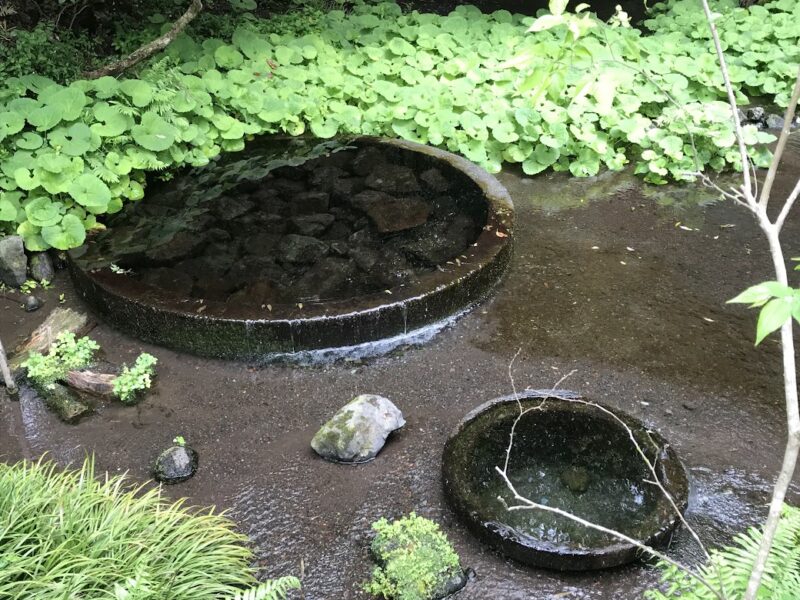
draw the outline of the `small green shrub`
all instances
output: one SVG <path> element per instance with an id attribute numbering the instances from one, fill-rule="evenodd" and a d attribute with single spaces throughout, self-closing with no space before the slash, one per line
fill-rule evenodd
<path id="1" fill-rule="evenodd" d="M 156 489 L 127 489 L 122 477 L 108 476 L 96 481 L 92 460 L 88 460 L 80 470 L 61 472 L 52 464 L 36 463 L 0 464 L 0 598 L 48 600 L 75 598 L 122 600 L 166 599 L 179 600 L 222 600 L 236 598 L 282 598 L 287 590 L 297 588 L 296 578 L 277 584 L 257 584 L 251 565 L 254 558 L 247 546 L 247 538 L 236 532 L 233 522 L 211 511 L 198 511 L 185 508 L 182 501 L 167 503 Z M 265 595 L 256 592 L 260 587 Z"/>
<path id="2" fill-rule="evenodd" d="M 380 565 L 374 569 L 371 581 L 365 585 L 365 590 L 369 593 L 389 599 L 406 600 L 427 600 L 444 595 L 443 583 L 460 576 L 461 572 L 458 556 L 437 523 L 412 513 L 408 516 L 389 523 L 384 517 L 371 526 L 377 534 L 370 548 Z"/>
<path id="3" fill-rule="evenodd" d="M 31 354 L 22 365 L 27 371 L 27 377 L 37 388 L 44 389 L 51 387 L 53 383 L 65 377 L 69 371 L 83 368 L 89 366 L 93 362 L 95 352 L 99 349 L 99 344 L 87 337 L 77 339 L 74 333 L 64 332 L 58 336 L 57 340 L 50 347 L 46 355 L 36 352 Z"/>
<path id="4" fill-rule="evenodd" d="M 646 600 L 715 600 L 721 596 L 731 600 L 742 600 L 758 551 L 762 536 L 762 532 L 752 527 L 748 532 L 737 536 L 732 545 L 710 552 L 711 558 L 700 570 L 701 576 L 720 594 L 714 594 L 704 585 L 673 565 L 661 564 L 663 570 L 662 583 L 663 590 L 652 590 L 645 593 Z M 800 509 L 786 505 L 782 514 L 757 598 L 761 600 L 795 600 L 800 597 Z"/>
<path id="5" fill-rule="evenodd" d="M 129 404 L 135 403 L 138 395 L 145 390 L 150 389 L 155 371 L 155 365 L 159 362 L 157 358 L 147 353 L 141 353 L 131 368 L 125 365 L 118 377 L 114 380 L 113 385 L 114 394 L 124 403 Z"/>

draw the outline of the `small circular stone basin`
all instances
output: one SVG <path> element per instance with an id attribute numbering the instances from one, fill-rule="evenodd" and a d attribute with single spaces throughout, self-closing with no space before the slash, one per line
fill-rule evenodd
<path id="1" fill-rule="evenodd" d="M 620 532 L 647 545 L 655 545 L 669 535 L 679 521 L 672 506 L 652 480 L 653 475 L 636 450 L 625 427 L 611 415 L 592 405 L 573 401 L 581 398 L 572 392 L 558 392 L 563 399 L 547 398 L 545 392 L 527 390 L 519 395 L 523 411 L 530 408 L 517 425 L 508 470 L 509 478 L 520 494 L 534 502 L 566 511 L 589 521 Z M 446 500 L 479 538 L 508 556 L 529 565 L 560 570 L 584 570 L 614 567 L 634 560 L 641 552 L 632 544 L 541 509 L 508 511 L 499 497 L 509 506 L 519 505 L 495 468 L 504 464 L 511 426 L 521 411 L 513 395 L 486 402 L 468 414 L 445 444 L 443 459 L 443 478 Z M 684 468 L 671 446 L 660 436 L 629 415 L 612 410 L 631 432 L 654 466 L 659 479 L 682 512 L 688 501 L 688 480 Z"/>
<path id="2" fill-rule="evenodd" d="M 295 356 L 325 350 L 368 346 L 387 339 L 397 342 L 422 335 L 481 300 L 501 277 L 510 258 L 513 217 L 511 198 L 496 179 L 469 161 L 448 152 L 409 142 L 366 137 L 326 141 L 308 138 L 265 137 L 251 141 L 244 151 L 224 154 L 207 165 L 149 179 L 146 197 L 108 218 L 106 230 L 91 238 L 85 246 L 71 253 L 71 275 L 83 297 L 115 327 L 147 341 L 206 356 L 260 360 Z"/>

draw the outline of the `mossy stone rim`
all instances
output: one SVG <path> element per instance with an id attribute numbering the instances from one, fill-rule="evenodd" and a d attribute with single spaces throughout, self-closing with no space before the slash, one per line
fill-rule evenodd
<path id="1" fill-rule="evenodd" d="M 611 568 L 631 562 L 641 556 L 641 550 L 629 542 L 620 541 L 593 547 L 575 547 L 554 549 L 551 544 L 536 541 L 505 524 L 484 519 L 479 508 L 469 501 L 470 490 L 466 488 L 468 478 L 463 474 L 472 464 L 472 459 L 464 457 L 464 448 L 459 442 L 459 438 L 477 435 L 473 432 L 465 433 L 477 419 L 511 406 L 516 409 L 518 400 L 526 407 L 547 399 L 544 410 L 573 411 L 598 418 L 598 426 L 624 428 L 611 416 L 597 409 L 593 404 L 611 412 L 631 430 L 640 447 L 649 439 L 658 446 L 656 469 L 660 481 L 682 514 L 688 505 L 689 481 L 685 468 L 671 445 L 659 434 L 649 429 L 637 419 L 617 409 L 595 402 L 588 404 L 571 401 L 585 399 L 577 393 L 561 390 L 526 390 L 516 395 L 505 396 L 488 401 L 468 413 L 452 432 L 444 447 L 442 469 L 444 494 L 448 503 L 457 515 L 480 540 L 508 557 L 532 566 L 562 571 L 579 571 Z M 661 494 L 657 508 L 660 524 L 639 541 L 649 546 L 655 546 L 667 539 L 681 521 L 668 499 Z M 498 458 L 506 452 L 504 447 L 498 450 Z M 631 460 L 642 460 L 637 454 Z"/>
<path id="2" fill-rule="evenodd" d="M 297 304 L 273 304 L 270 311 L 232 307 L 222 302 L 208 301 L 200 314 L 188 303 L 172 298 L 160 297 L 134 279 L 116 276 L 105 269 L 97 271 L 83 269 L 80 264 L 80 250 L 71 255 L 70 272 L 77 289 L 86 301 L 115 328 L 144 341 L 207 357 L 249 360 L 268 360 L 272 357 L 282 358 L 310 351 L 356 346 L 386 339 L 407 336 L 469 309 L 485 297 L 501 278 L 510 260 L 513 235 L 513 204 L 509 194 L 494 176 L 464 158 L 443 150 L 408 141 L 365 136 L 348 141 L 352 146 L 377 145 L 415 155 L 412 159 L 437 164 L 452 172 L 456 171 L 470 189 L 486 201 L 487 217 L 485 226 L 460 263 L 421 276 L 417 284 L 348 299 Z"/>

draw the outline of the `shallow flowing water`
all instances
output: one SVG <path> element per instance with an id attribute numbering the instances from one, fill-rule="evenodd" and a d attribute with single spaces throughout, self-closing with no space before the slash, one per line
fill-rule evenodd
<path id="1" fill-rule="evenodd" d="M 724 203 L 664 206 L 640 182 L 578 181 L 551 174 L 529 180 L 509 172 L 500 176 L 516 202 L 515 254 L 510 271 L 492 298 L 423 345 L 366 361 L 356 358 L 314 367 L 258 366 L 181 355 L 120 335 L 102 323 L 92 332 L 112 361 L 130 363 L 143 349 L 159 357 L 159 376 L 153 393 L 136 408 L 111 403 L 77 426 L 64 425 L 30 398 L 17 405 L 0 400 L 0 453 L 10 460 L 47 454 L 63 463 L 74 463 L 93 451 L 99 468 L 127 472 L 138 481 L 149 477 L 149 463 L 179 434 L 201 454 L 196 478 L 164 492 L 171 496 L 188 496 L 191 503 L 226 508 L 252 540 L 264 575 L 303 574 L 305 598 L 317 600 L 362 599 L 361 583 L 370 576 L 369 524 L 381 516 L 394 517 L 412 511 L 439 520 L 467 566 L 475 568 L 478 577 L 460 594 L 459 599 L 635 599 L 659 578 L 656 569 L 642 564 L 598 573 L 566 574 L 533 569 L 505 560 L 476 541 L 446 508 L 440 485 L 441 450 L 451 430 L 468 411 L 487 400 L 511 392 L 507 366 L 520 348 L 513 372 L 517 387 L 549 388 L 570 372 L 564 386 L 636 416 L 671 442 L 688 467 L 693 488 L 687 519 L 712 546 L 761 520 L 780 461 L 785 433 L 778 343 L 770 338 L 754 349 L 755 312 L 724 304 L 748 285 L 770 278 L 769 258 L 760 232 L 744 209 Z M 356 393 L 385 394 L 401 408 L 408 422 L 373 463 L 356 467 L 330 464 L 313 455 L 308 443 L 318 427 Z M 28 315 L 12 303 L 0 299 L 0 329 L 7 346 L 43 321 L 46 309 Z M 559 196 L 567 205 L 593 185 L 610 186 L 576 207 L 545 211 L 533 199 Z M 800 169 L 800 152 L 791 151 L 775 189 L 776 199 L 787 193 Z M 67 306 L 82 306 L 62 273 L 44 296 L 50 309 L 64 292 Z M 685 533 L 676 533 L 667 550 L 677 559 L 691 561 L 700 555 Z M 800 255 L 800 220 L 794 217 L 783 234 L 789 257 Z M 681 196 L 686 188 L 658 188 L 662 198 Z M 796 488 L 789 499 L 800 501 Z"/>

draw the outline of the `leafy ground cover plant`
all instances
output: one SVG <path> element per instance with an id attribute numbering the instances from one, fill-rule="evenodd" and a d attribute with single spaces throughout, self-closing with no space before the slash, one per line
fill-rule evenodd
<path id="1" fill-rule="evenodd" d="M 293 578 L 259 586 L 251 566 L 254 557 L 246 545 L 247 538 L 236 532 L 234 523 L 217 513 L 187 509 L 181 500 L 171 504 L 162 499 L 158 489 L 128 489 L 123 478 L 117 476 L 96 480 L 93 462 L 88 459 L 80 470 L 62 472 L 50 463 L 0 464 L 0 581 L 0 597 L 58 600 L 68 597 L 105 598 L 120 600 L 171 598 L 177 600 L 282 598 L 287 590 L 299 587 L 299 582 Z M 260 587 L 265 595 L 245 595 L 246 590 Z"/>
<path id="2" fill-rule="evenodd" d="M 370 548 L 380 565 L 374 569 L 371 581 L 366 584 L 365 589 L 369 593 L 389 599 L 406 600 L 427 600 L 444 597 L 448 593 L 443 583 L 463 577 L 460 567 L 459 559 L 452 546 L 434 521 L 412 514 L 390 523 L 384 517 L 371 526 L 377 534 Z"/>
<path id="3" fill-rule="evenodd" d="M 100 226 L 97 217 L 120 210 L 124 201 L 136 201 L 144 196 L 145 173 L 187 165 L 203 165 L 221 152 L 241 150 L 250 135 L 277 132 L 333 137 L 338 134 L 369 134 L 395 136 L 448 148 L 496 172 L 504 162 L 519 163 L 528 175 L 552 168 L 584 177 L 633 163 L 636 171 L 657 184 L 693 171 L 741 166 L 723 90 L 704 40 L 675 33 L 645 35 L 619 21 L 607 24 L 594 20 L 578 41 L 564 25 L 529 33 L 536 20 L 501 11 L 486 15 L 471 6 L 462 6 L 449 16 L 403 12 L 395 3 L 357 1 L 350 11 L 308 11 L 287 15 L 266 26 L 253 16 L 225 22 L 236 27 L 223 38 L 180 37 L 134 79 L 77 80 L 64 87 L 38 75 L 9 78 L 0 89 L 0 232 L 19 232 L 29 250 L 74 248 L 85 241 L 86 231 Z M 770 53 L 745 53 L 751 38 L 743 31 L 728 43 L 741 49 L 743 73 L 739 89 L 759 93 L 777 89 L 779 103 L 788 74 L 771 71 L 780 88 L 752 73 L 767 71 L 774 58 Z M 757 13 L 759 30 L 796 47 L 800 30 L 785 27 L 786 21 L 800 16 L 800 5 L 787 0 L 774 0 L 763 5 L 766 14 Z M 769 154 L 759 145 L 773 138 L 751 126 L 742 131 L 755 164 L 765 164 Z M 672 0 L 662 19 L 681 7 L 683 15 L 694 0 Z M 718 0 L 716 10 L 739 15 L 732 0 Z"/>
<path id="4" fill-rule="evenodd" d="M 140 393 L 150 388 L 152 384 L 152 379 L 155 373 L 155 366 L 158 362 L 157 358 L 147 353 L 143 353 L 139 355 L 132 368 L 124 365 L 118 377 L 114 380 L 113 385 L 114 394 L 125 404 L 134 404 Z"/>
<path id="5" fill-rule="evenodd" d="M 83 368 L 89 366 L 93 361 L 95 352 L 99 349 L 99 345 L 88 337 L 76 338 L 75 333 L 65 332 L 58 336 L 57 340 L 51 345 L 47 354 L 35 352 L 31 354 L 22 366 L 27 369 L 27 377 L 37 387 L 41 389 L 50 388 L 56 381 L 64 379 L 69 371 Z"/>

